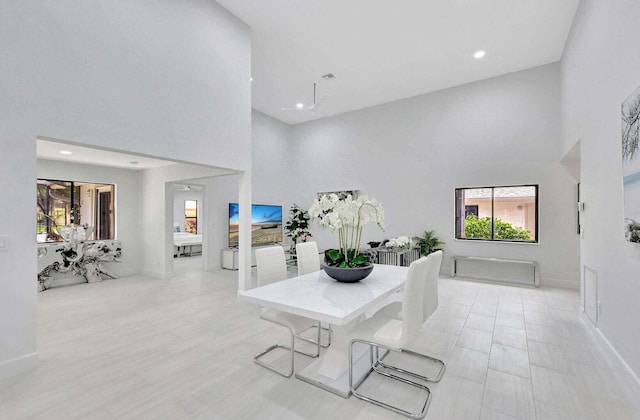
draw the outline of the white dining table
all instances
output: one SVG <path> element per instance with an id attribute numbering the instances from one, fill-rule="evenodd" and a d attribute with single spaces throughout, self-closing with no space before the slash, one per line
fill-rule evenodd
<path id="1" fill-rule="evenodd" d="M 316 361 L 296 373 L 296 377 L 346 398 L 350 396 L 348 377 L 349 332 L 364 319 L 366 314 L 378 309 L 395 296 L 405 283 L 408 267 L 376 264 L 371 274 L 360 282 L 352 283 L 340 283 L 330 277 L 322 270 L 252 289 L 238 292 L 239 300 L 317 320 L 331 325 L 332 333 L 332 344 Z M 368 369 L 368 358 L 363 353 L 355 355 L 356 370 L 364 374 Z"/>

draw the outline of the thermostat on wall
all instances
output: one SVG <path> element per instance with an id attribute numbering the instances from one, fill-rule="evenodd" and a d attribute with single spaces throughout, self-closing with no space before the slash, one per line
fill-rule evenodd
<path id="1" fill-rule="evenodd" d="M 0 235 L 0 251 L 7 251 L 9 246 L 9 236 L 5 235 Z"/>

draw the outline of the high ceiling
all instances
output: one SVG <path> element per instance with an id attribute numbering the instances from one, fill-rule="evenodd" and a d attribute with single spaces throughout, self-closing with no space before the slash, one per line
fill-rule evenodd
<path id="1" fill-rule="evenodd" d="M 252 107 L 285 122 L 293 124 L 364 108 L 553 62 L 560 60 L 579 0 L 411 0 L 393 1 L 371 0 L 215 0 L 252 27 Z M 318 96 L 328 92 L 326 100 L 316 111 L 280 111 L 283 107 L 294 108 L 299 101 L 306 106 L 313 104 L 313 81 L 318 81 Z M 472 56 L 478 50 L 486 51 L 485 57 L 478 60 Z M 337 77 L 329 82 L 320 78 L 330 72 Z"/>

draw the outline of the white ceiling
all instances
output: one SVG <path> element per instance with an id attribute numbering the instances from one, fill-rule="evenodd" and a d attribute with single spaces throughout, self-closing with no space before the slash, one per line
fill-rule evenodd
<path id="1" fill-rule="evenodd" d="M 174 190 L 202 190 L 203 188 L 201 184 L 211 177 L 231 174 L 233 171 L 227 169 L 204 166 L 185 162 L 181 162 L 155 158 L 123 152 L 88 147 L 45 138 L 38 138 L 36 142 L 37 148 L 37 158 L 46 159 L 73 163 L 77 163 L 134 170 L 141 170 L 177 164 L 190 165 L 194 170 L 207 167 L 207 175 L 202 178 L 203 170 L 198 170 L 193 173 L 199 175 L 199 178 L 186 178 L 173 183 Z M 72 152 L 70 154 L 61 154 L 60 151 Z M 182 176 L 189 176 L 190 172 L 185 172 Z"/>
<path id="2" fill-rule="evenodd" d="M 88 164 L 137 170 L 141 170 L 175 164 L 176 162 L 123 153 L 92 148 L 42 139 L 37 139 L 37 157 L 39 158 L 62 161 Z M 60 154 L 62 150 L 71 152 L 71 154 Z"/>
<path id="3" fill-rule="evenodd" d="M 362 0 L 215 0 L 252 27 L 252 100 L 254 108 L 280 120 L 294 124 L 397 100 L 499 75 L 554 62 L 560 59 L 578 4 L 580 0 L 407 0 L 397 1 Z M 301 112 L 280 111 L 281 107 L 294 107 L 298 101 L 310 106 L 313 101 L 313 83 L 327 73 L 333 73 L 337 79 L 319 83 L 318 94 L 328 93 L 329 97 L 317 111 Z M 486 49 L 486 56 L 480 60 L 473 59 L 473 52 Z"/>

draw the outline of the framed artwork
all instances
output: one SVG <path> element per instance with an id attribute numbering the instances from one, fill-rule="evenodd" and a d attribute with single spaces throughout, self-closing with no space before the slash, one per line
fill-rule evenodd
<path id="1" fill-rule="evenodd" d="M 640 151 L 639 147 L 640 133 L 640 86 L 623 101 L 621 106 L 622 140 L 623 183 L 624 199 L 624 211 L 625 237 L 627 241 L 635 243 L 640 243 Z"/>

